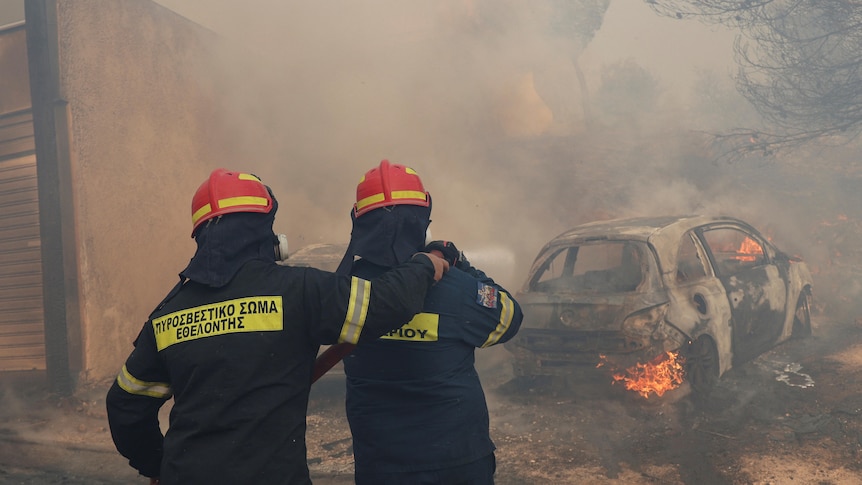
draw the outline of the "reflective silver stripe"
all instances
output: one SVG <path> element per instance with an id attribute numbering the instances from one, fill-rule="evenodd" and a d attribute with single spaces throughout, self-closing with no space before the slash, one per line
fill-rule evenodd
<path id="1" fill-rule="evenodd" d="M 143 381 L 136 378 L 129 373 L 125 365 L 124 365 L 121 372 L 117 378 L 118 385 L 127 392 L 131 394 L 146 396 L 150 397 L 166 399 L 172 397 L 172 391 L 168 383 L 150 382 Z"/>
<path id="2" fill-rule="evenodd" d="M 512 322 L 514 314 L 514 305 L 511 300 L 505 292 L 500 292 L 499 295 L 502 308 L 499 322 L 493 332 L 489 336 L 482 346 L 484 348 L 496 344 L 509 328 Z"/>
<path id="3" fill-rule="evenodd" d="M 339 343 L 346 343 L 357 344 L 366 320 L 371 291 L 371 282 L 357 277 L 352 277 L 351 284 L 350 298 L 344 323 L 339 338 Z"/>

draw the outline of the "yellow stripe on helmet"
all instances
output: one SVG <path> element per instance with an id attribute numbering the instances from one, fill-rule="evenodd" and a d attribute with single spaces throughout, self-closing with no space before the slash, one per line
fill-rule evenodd
<path id="1" fill-rule="evenodd" d="M 210 204 L 206 204 L 196 211 L 192 216 L 192 224 L 194 225 L 203 217 L 210 213 L 212 209 Z"/>
<path id="2" fill-rule="evenodd" d="M 268 200 L 262 197 L 250 196 L 241 196 L 222 199 L 218 201 L 219 208 L 225 208 L 243 205 L 261 206 L 266 207 L 268 204 Z"/>
<path id="3" fill-rule="evenodd" d="M 393 191 L 391 194 L 392 200 L 413 199 L 425 201 L 426 199 L 426 195 L 424 192 L 416 191 Z"/>
<path id="4" fill-rule="evenodd" d="M 362 211 L 366 207 L 370 205 L 384 201 L 385 198 L 383 193 L 380 193 L 367 197 L 361 200 L 356 203 L 356 212 Z"/>
<path id="5" fill-rule="evenodd" d="M 395 201 L 404 200 L 419 200 L 423 201 L 427 200 L 425 193 L 420 191 L 412 191 L 407 190 L 403 191 L 393 191 L 390 195 L 394 206 Z M 356 211 L 361 212 L 364 208 L 377 203 L 383 202 L 385 199 L 384 193 L 380 193 L 362 199 L 356 203 Z"/>

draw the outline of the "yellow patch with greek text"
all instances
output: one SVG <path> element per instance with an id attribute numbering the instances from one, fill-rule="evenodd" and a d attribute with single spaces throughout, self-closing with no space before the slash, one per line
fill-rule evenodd
<path id="1" fill-rule="evenodd" d="M 236 299 L 182 310 L 152 320 L 158 351 L 178 343 L 219 335 L 248 332 L 278 331 L 283 329 L 282 296 L 260 296 Z"/>
<path id="2" fill-rule="evenodd" d="M 438 341 L 439 314 L 419 313 L 409 322 L 400 328 L 391 331 L 380 337 L 383 339 L 399 340 L 410 341 Z"/>

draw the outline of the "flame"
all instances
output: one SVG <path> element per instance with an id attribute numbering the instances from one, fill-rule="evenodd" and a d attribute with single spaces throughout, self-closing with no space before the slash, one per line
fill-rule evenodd
<path id="1" fill-rule="evenodd" d="M 599 361 L 596 366 L 596 368 L 598 368 L 603 367 L 606 361 L 606 356 L 603 354 L 599 354 Z"/>
<path id="2" fill-rule="evenodd" d="M 756 260 L 758 256 L 762 256 L 762 249 L 759 244 L 750 238 L 746 237 L 742 242 L 737 252 L 739 253 L 735 258 L 740 261 L 752 262 Z"/>
<path id="3" fill-rule="evenodd" d="M 645 398 L 649 398 L 651 392 L 660 397 L 668 391 L 678 388 L 684 380 L 684 357 L 677 352 L 667 351 L 645 364 L 639 363 L 618 374 L 613 374 L 613 383 L 622 382 L 627 390 L 635 391 Z"/>

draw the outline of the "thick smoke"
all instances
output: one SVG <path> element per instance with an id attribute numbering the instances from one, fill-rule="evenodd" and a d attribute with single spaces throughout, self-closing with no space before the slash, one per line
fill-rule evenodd
<path id="1" fill-rule="evenodd" d="M 582 39 L 568 38 L 556 31 L 551 3 L 542 7 L 515 2 L 453 1 L 416 4 L 392 1 L 296 4 L 261 0 L 233 9 L 228 2 L 160 2 L 222 35 L 230 49 L 224 51 L 224 71 L 216 74 L 222 84 L 227 113 L 243 144 L 237 151 L 247 158 L 236 163 L 257 171 L 271 184 L 282 202 L 278 222 L 295 249 L 308 243 L 345 241 L 349 236 L 349 210 L 359 176 L 383 157 L 416 168 L 434 197 L 434 236 L 454 240 L 481 257 L 486 249 L 508 248 L 517 268 L 507 286 L 520 285 L 520 277 L 543 242 L 572 224 L 597 217 L 622 215 L 631 182 L 627 164 L 649 173 L 658 159 L 664 166 L 671 157 L 656 153 L 656 159 L 633 159 L 640 147 L 628 141 L 640 127 L 587 130 L 583 103 L 592 94 L 581 92 L 571 60 L 581 55 L 593 62 L 583 66 L 590 90 L 600 93 L 598 85 L 606 59 L 584 47 Z M 614 124 L 614 116 L 628 118 L 626 108 L 609 93 L 605 108 L 617 115 L 597 114 L 603 124 Z M 643 101 L 633 98 L 626 101 L 639 106 Z M 617 170 L 604 170 L 609 160 Z"/>
<path id="2" fill-rule="evenodd" d="M 862 232 L 857 145 L 807 150 L 776 160 L 754 158 L 731 164 L 717 161 L 706 132 L 757 124 L 757 116 L 735 91 L 731 73 L 731 33 L 657 17 L 641 2 L 611 2 L 601 26 L 590 41 L 568 39 L 555 30 L 553 2 L 504 0 L 439 0 L 428 2 L 381 0 L 309 2 L 202 0 L 162 0 L 157 2 L 212 30 L 223 39 L 220 68 L 210 74 L 221 89 L 222 111 L 237 137 L 235 168 L 255 172 L 273 187 L 281 204 L 275 229 L 288 235 L 292 250 L 311 243 L 348 241 L 355 186 L 363 172 L 384 158 L 416 168 L 434 198 L 433 237 L 454 240 L 474 263 L 514 292 L 520 286 L 536 253 L 548 239 L 576 224 L 601 219 L 632 216 L 699 213 L 737 216 L 754 224 L 783 249 L 808 261 L 815 275 L 815 311 L 847 326 L 860 316 L 862 256 L 856 244 Z M 602 402 L 589 421 L 559 427 L 573 445 L 606 447 L 600 455 L 610 457 L 627 430 L 663 413 L 670 427 L 683 426 L 669 405 L 642 415 L 617 403 Z M 502 347 L 477 352 L 479 370 L 488 391 L 511 378 L 509 356 Z M 517 431 L 529 434 L 535 424 L 488 393 L 490 409 Z M 0 419 L 24 414 L 30 395 L 0 394 Z M 51 432 L 41 428 L 21 432 L 25 438 Z M 740 405 L 756 391 L 739 390 Z M 606 430 L 596 423 L 613 423 Z"/>
<path id="3" fill-rule="evenodd" d="M 737 216 L 759 227 L 782 248 L 809 261 L 819 280 L 815 293 L 819 306 L 847 319 L 858 314 L 854 272 L 846 270 L 861 203 L 844 176 L 853 147 L 805 151 L 778 159 L 753 158 L 733 163 L 719 162 L 706 133 L 759 123 L 756 114 L 735 91 L 732 77 L 732 32 L 655 16 L 645 5 L 612 2 L 593 38 L 567 36 L 556 2 L 474 1 L 410 2 L 392 1 L 300 3 L 257 0 L 237 8 L 231 1 L 160 1 L 164 5 L 217 32 L 226 42 L 222 71 L 216 73 L 230 122 L 242 141 L 236 166 L 256 171 L 274 188 L 282 204 L 276 227 L 287 234 L 294 249 L 310 243 L 347 241 L 350 229 L 349 212 L 359 176 L 384 158 L 416 168 L 434 198 L 433 236 L 455 241 L 511 290 L 519 287 L 535 254 L 548 239 L 576 224 L 590 220 L 641 215 L 706 213 Z M 844 273 L 829 279 L 824 275 L 840 269 Z"/>

